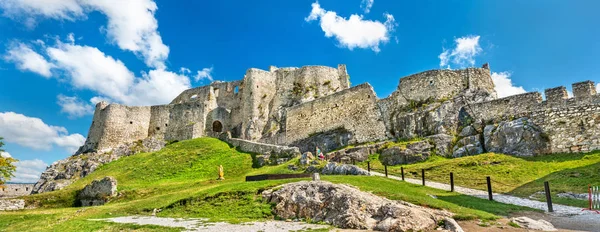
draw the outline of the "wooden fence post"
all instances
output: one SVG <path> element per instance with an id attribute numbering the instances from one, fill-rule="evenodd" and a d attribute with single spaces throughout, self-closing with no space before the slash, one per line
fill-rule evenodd
<path id="1" fill-rule="evenodd" d="M 454 192 L 454 177 L 453 172 L 450 172 L 450 182 L 451 190 L 449 191 Z"/>
<path id="2" fill-rule="evenodd" d="M 369 174 L 371 170 L 370 164 L 370 161 L 367 161 L 368 170 Z"/>
<path id="3" fill-rule="evenodd" d="M 404 169 L 405 168 L 401 167 L 401 176 L 403 182 L 405 180 Z"/>
<path id="4" fill-rule="evenodd" d="M 422 185 L 425 186 L 425 171 L 426 170 L 422 169 Z"/>
<path id="5" fill-rule="evenodd" d="M 547 203 L 548 207 L 548 212 L 553 212 L 553 209 L 551 195 L 550 190 L 549 183 L 550 182 L 546 181 L 544 183 L 546 198 Z"/>
<path id="6" fill-rule="evenodd" d="M 492 188 L 491 184 L 491 180 L 490 176 L 487 176 L 486 179 L 487 183 L 488 195 L 490 201 L 493 201 Z"/>
<path id="7" fill-rule="evenodd" d="M 385 176 L 387 179 L 388 175 L 387 165 L 384 165 L 385 172 Z"/>

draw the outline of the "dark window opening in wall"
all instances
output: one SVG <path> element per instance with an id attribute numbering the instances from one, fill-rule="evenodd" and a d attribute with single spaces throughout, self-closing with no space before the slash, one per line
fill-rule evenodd
<path id="1" fill-rule="evenodd" d="M 30 188 L 26 187 L 26 191 L 29 191 L 29 189 Z"/>
<path id="2" fill-rule="evenodd" d="M 429 84 L 432 85 L 433 85 L 433 80 L 430 80 Z"/>
<path id="3" fill-rule="evenodd" d="M 234 88 L 234 92 L 236 95 L 239 91 L 239 86 L 235 86 Z"/>
<path id="4" fill-rule="evenodd" d="M 160 127 L 156 127 L 156 130 L 159 131 L 160 129 Z"/>
<path id="5" fill-rule="evenodd" d="M 131 122 L 130 120 L 130 124 L 133 124 L 132 120 Z"/>
<path id="6" fill-rule="evenodd" d="M 165 124 L 165 127 L 169 126 L 167 125 L 169 124 Z"/>
<path id="7" fill-rule="evenodd" d="M 219 121 L 214 121 L 212 125 L 212 128 L 213 132 L 222 132 L 223 126 L 221 122 Z"/>

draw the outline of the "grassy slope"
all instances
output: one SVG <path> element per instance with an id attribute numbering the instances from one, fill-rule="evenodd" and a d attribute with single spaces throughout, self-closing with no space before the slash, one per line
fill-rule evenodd
<path id="1" fill-rule="evenodd" d="M 421 178 L 421 168 L 426 170 L 426 179 L 432 180 L 444 183 L 449 183 L 449 173 L 453 171 L 456 185 L 486 190 L 485 176 L 490 176 L 493 181 L 492 184 L 494 192 L 505 193 L 523 197 L 527 197 L 537 192 L 544 191 L 543 181 L 549 181 L 554 197 L 552 202 L 582 207 L 586 207 L 587 201 L 565 199 L 556 197 L 557 193 L 565 192 L 586 193 L 588 184 L 600 185 L 600 151 L 584 154 L 557 154 L 534 157 L 520 158 L 506 155 L 490 153 L 473 156 L 450 159 L 435 157 L 423 163 L 404 165 L 405 175 L 411 178 Z M 370 158 L 372 167 L 382 172 L 383 168 L 376 155 Z M 388 172 L 394 175 L 400 176 L 400 166 L 388 166 Z M 366 168 L 366 162 L 359 165 Z M 545 200 L 541 193 L 539 200 Z"/>
<path id="2" fill-rule="evenodd" d="M 181 217 L 206 217 L 212 220 L 237 222 L 273 218 L 269 204 L 262 202 L 258 194 L 263 189 L 300 179 L 252 182 L 244 182 L 244 176 L 251 174 L 291 172 L 285 167 L 294 161 L 274 167 L 252 168 L 251 154 L 239 152 L 219 140 L 210 138 L 202 138 L 176 143 L 168 146 L 159 152 L 139 154 L 123 158 L 103 166 L 90 175 L 59 191 L 25 197 L 28 202 L 38 205 L 38 209 L 2 213 L 0 217 L 0 231 L 22 231 L 26 230 L 45 231 L 84 231 L 95 230 L 114 231 L 135 229 L 144 231 L 165 230 L 165 228 L 149 226 L 139 226 L 90 221 L 86 219 L 111 217 L 127 215 L 149 215 L 154 208 L 164 209 L 158 216 Z M 475 218 L 490 219 L 516 211 L 528 209 L 486 201 L 475 198 L 377 177 L 343 176 L 325 176 L 325 180 L 342 183 L 349 183 L 367 191 L 394 199 L 400 199 L 429 207 L 447 209 L 456 213 L 459 219 Z M 105 206 L 81 208 L 74 207 L 76 192 L 93 180 L 112 175 L 119 181 L 119 197 Z M 215 181 L 218 165 L 224 165 L 226 181 Z M 426 194 L 439 196 L 437 200 Z"/>

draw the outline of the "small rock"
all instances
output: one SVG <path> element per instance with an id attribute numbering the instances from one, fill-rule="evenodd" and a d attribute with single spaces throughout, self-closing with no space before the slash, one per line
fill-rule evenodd
<path id="1" fill-rule="evenodd" d="M 315 181 L 319 181 L 320 179 L 320 174 L 318 173 L 313 173 L 312 176 L 312 180 Z"/>
<path id="2" fill-rule="evenodd" d="M 337 164 L 333 162 L 329 162 L 325 166 L 321 172 L 322 174 L 331 175 L 370 175 L 368 171 L 360 168 L 354 165 L 346 164 Z"/>
<path id="3" fill-rule="evenodd" d="M 390 166 L 401 164 L 410 164 L 424 161 L 429 157 L 429 153 L 419 153 L 412 150 L 399 147 L 393 147 L 386 149 L 381 153 L 380 158 L 382 164 Z"/>
<path id="4" fill-rule="evenodd" d="M 464 232 L 464 231 L 460 226 L 453 218 L 447 217 L 445 218 L 444 219 L 444 228 L 447 230 L 454 232 Z"/>
<path id="5" fill-rule="evenodd" d="M 534 230 L 549 231 L 557 231 L 557 229 L 550 223 L 544 220 L 536 220 L 526 217 L 519 217 L 515 218 L 511 218 L 511 220 L 510 221 L 518 225 L 522 228 Z"/>
<path id="6" fill-rule="evenodd" d="M 477 133 L 477 132 L 473 126 L 468 126 L 464 128 L 463 128 L 459 134 L 459 137 L 466 137 L 474 135 L 478 134 Z"/>
<path id="7" fill-rule="evenodd" d="M 290 170 L 295 171 L 299 170 L 298 169 L 298 167 L 296 165 L 290 164 L 290 166 L 289 164 L 287 168 Z"/>
<path id="8" fill-rule="evenodd" d="M 583 200 L 588 200 L 589 196 L 589 193 L 583 193 L 579 194 L 570 192 L 564 192 L 566 193 L 561 193 L 557 194 L 558 197 L 574 199 Z"/>
<path id="9" fill-rule="evenodd" d="M 310 161 L 314 159 L 314 157 L 312 153 L 310 152 L 306 152 L 302 154 L 300 160 L 299 159 L 300 165 L 308 165 Z"/>

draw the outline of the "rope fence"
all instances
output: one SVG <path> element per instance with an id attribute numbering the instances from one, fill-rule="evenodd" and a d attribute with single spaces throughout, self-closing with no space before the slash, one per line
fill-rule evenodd
<path id="1" fill-rule="evenodd" d="M 418 179 L 422 179 L 422 185 L 426 186 L 426 179 L 442 180 L 448 178 L 450 185 L 450 191 L 454 193 L 455 187 L 455 179 L 459 179 L 461 181 L 467 181 L 469 184 L 477 186 L 485 185 L 487 187 L 488 199 L 493 202 L 493 193 L 492 186 L 514 187 L 514 185 L 509 184 L 493 179 L 489 176 L 482 178 L 459 176 L 452 172 L 447 175 L 427 173 L 425 169 L 421 169 L 420 171 L 415 171 L 405 172 L 404 167 L 400 166 L 400 174 L 403 181 L 405 180 L 405 176 L 409 178 Z M 582 210 L 589 210 L 600 214 L 600 186 L 589 186 L 589 207 Z M 551 196 L 550 185 L 548 181 L 544 181 L 544 191 L 548 208 L 548 212 L 553 212 L 552 200 Z M 388 168 L 385 164 L 382 168 L 374 168 L 367 160 L 367 165 L 368 171 L 383 172 L 387 178 L 389 176 Z"/>

